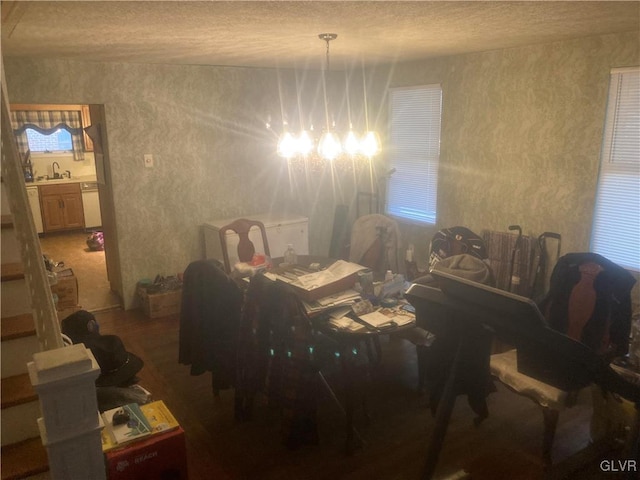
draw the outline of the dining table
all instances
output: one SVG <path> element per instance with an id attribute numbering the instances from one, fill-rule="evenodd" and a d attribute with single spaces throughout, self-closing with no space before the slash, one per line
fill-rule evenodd
<path id="1" fill-rule="evenodd" d="M 358 366 L 362 364 L 363 352 L 366 358 L 367 372 L 367 378 L 370 382 L 376 367 L 382 361 L 382 351 L 380 343 L 380 336 L 400 333 L 415 327 L 415 323 L 399 326 L 391 325 L 379 328 L 373 327 L 360 320 L 363 328 L 354 331 L 339 328 L 329 322 L 329 311 L 309 315 L 309 321 L 316 332 L 331 339 L 337 347 L 336 355 L 339 360 L 343 388 L 344 404 L 339 398 L 321 370 L 319 374 L 322 383 L 345 417 L 346 436 L 345 441 L 345 450 L 347 454 L 352 454 L 357 446 L 355 440 L 361 445 L 365 444 L 364 440 L 354 426 L 354 414 L 359 397 L 366 422 L 370 420 L 367 409 L 366 398 L 362 388 L 358 388 L 362 380 Z M 282 273 L 293 269 L 311 272 L 327 268 L 337 260 L 325 256 L 307 255 L 298 255 L 295 265 L 286 264 L 282 257 L 272 259 L 271 266 L 267 271 L 274 273 Z M 353 311 L 349 316 L 356 321 L 360 321 Z M 357 281 L 355 276 L 354 281 L 347 286 L 352 289 Z"/>

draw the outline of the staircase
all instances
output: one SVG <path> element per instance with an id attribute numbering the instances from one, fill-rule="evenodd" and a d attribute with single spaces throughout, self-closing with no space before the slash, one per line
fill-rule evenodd
<path id="1" fill-rule="evenodd" d="M 33 354 L 40 351 L 32 312 L 30 295 L 26 283 L 19 245 L 3 182 L 0 185 L 2 197 L 1 202 L 2 213 L 0 234 L 1 256 L 1 351 L 1 424 L 1 480 L 40 477 L 49 469 L 46 451 L 41 442 L 36 420 L 41 415 L 37 396 L 30 382 L 27 372 L 27 362 L 31 361 Z"/>
<path id="2" fill-rule="evenodd" d="M 99 374 L 99 366 L 90 351 L 81 344 L 64 347 L 54 303 L 27 195 L 22 168 L 11 123 L 5 78 L 2 74 L 0 115 L 1 139 L 0 213 L 1 341 L 1 478 L 5 479 L 106 480 L 101 443 L 99 417 L 94 383 Z"/>

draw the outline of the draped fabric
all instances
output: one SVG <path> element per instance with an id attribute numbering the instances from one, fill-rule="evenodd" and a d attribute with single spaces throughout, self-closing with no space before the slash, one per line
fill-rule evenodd
<path id="1" fill-rule="evenodd" d="M 26 129 L 31 128 L 42 134 L 47 135 L 52 133 L 61 128 L 63 128 L 71 134 L 73 149 L 74 161 L 84 161 L 83 131 L 81 115 L 79 111 L 53 111 L 25 110 L 23 111 L 12 111 L 11 115 L 12 127 L 16 136 L 18 149 L 24 159 L 29 148 Z"/>
<path id="2" fill-rule="evenodd" d="M 282 441 L 287 447 L 293 449 L 308 444 L 317 444 L 318 438 L 316 413 L 318 393 L 318 367 L 312 359 L 313 336 L 311 324 L 297 296 L 288 285 L 272 281 L 261 275 L 252 276 L 243 305 L 239 329 L 236 385 L 235 416 L 238 421 L 251 419 L 254 397 L 260 391 L 265 391 L 270 406 L 282 408 Z"/>

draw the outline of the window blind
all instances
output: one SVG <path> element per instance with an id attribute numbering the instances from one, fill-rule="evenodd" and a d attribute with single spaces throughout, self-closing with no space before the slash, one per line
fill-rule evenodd
<path id="1" fill-rule="evenodd" d="M 390 89 L 390 168 L 396 170 L 387 181 L 386 211 L 389 215 L 427 224 L 436 224 L 437 181 L 440 146 L 442 95 L 440 84 L 416 87 Z"/>
<path id="2" fill-rule="evenodd" d="M 614 69 L 611 74 L 607 110 L 606 114 L 596 201 L 591 242 L 591 250 L 604 256 L 623 267 L 635 271 L 640 271 L 640 68 Z"/>

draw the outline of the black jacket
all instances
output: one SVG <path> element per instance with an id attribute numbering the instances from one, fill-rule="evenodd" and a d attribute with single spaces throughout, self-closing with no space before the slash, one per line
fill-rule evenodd
<path id="1" fill-rule="evenodd" d="M 598 353 L 610 356 L 625 355 L 628 351 L 632 309 L 630 292 L 636 281 L 629 272 L 599 254 L 588 253 L 569 253 L 559 259 L 551 275 L 549 291 L 539 305 L 551 328 L 574 337 Z"/>
<path id="2" fill-rule="evenodd" d="M 237 284 L 224 272 L 217 262 L 208 260 L 201 260 L 190 263 L 184 273 L 184 278 L 180 319 L 179 346 L 179 363 L 191 366 L 191 375 L 199 375 L 207 371 L 212 371 L 212 385 L 215 390 L 228 388 L 234 385 L 236 366 L 236 355 L 239 324 L 243 295 Z"/>

